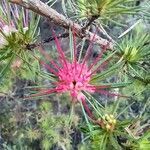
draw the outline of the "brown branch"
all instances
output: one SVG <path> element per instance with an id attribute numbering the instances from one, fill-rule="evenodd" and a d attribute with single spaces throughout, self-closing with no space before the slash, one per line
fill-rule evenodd
<path id="1" fill-rule="evenodd" d="M 86 30 L 87 31 L 83 31 L 81 26 L 79 24 L 75 23 L 61 14 L 60 14 L 56 11 L 44 3 L 39 0 L 8 0 L 11 2 L 17 4 L 33 11 L 45 17 L 55 24 L 59 26 L 66 28 L 64 29 L 74 28 L 75 31 L 78 37 L 82 38 L 84 37 L 91 41 L 94 35 L 93 33 Z M 114 44 L 114 43 L 111 42 L 105 39 L 104 39 L 97 35 L 95 35 L 95 43 L 100 45 L 105 46 L 107 45 L 109 49 L 112 49 Z"/>

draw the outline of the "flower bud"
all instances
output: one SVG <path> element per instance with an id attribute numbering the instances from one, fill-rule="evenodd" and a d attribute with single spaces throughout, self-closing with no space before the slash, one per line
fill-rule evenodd
<path id="1" fill-rule="evenodd" d="M 108 124 L 106 124 L 106 129 L 107 131 L 111 129 L 111 126 Z"/>
<path id="2" fill-rule="evenodd" d="M 110 119 L 107 121 L 111 124 L 113 124 L 113 119 Z"/>
<path id="3" fill-rule="evenodd" d="M 112 122 L 114 124 L 116 124 L 116 119 L 113 119 Z"/>
<path id="4" fill-rule="evenodd" d="M 113 115 L 109 115 L 110 117 L 110 118 L 114 119 L 114 116 Z"/>

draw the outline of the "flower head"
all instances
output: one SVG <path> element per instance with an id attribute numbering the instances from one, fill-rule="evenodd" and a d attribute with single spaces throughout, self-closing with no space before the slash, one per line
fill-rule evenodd
<path id="1" fill-rule="evenodd" d="M 55 76 L 55 80 L 53 81 L 52 82 L 54 87 L 50 89 L 42 90 L 39 93 L 31 95 L 31 97 L 38 96 L 48 95 L 54 93 L 62 93 L 69 92 L 71 97 L 73 101 L 82 101 L 86 98 L 84 94 L 85 92 L 88 93 L 92 93 L 97 92 L 105 94 L 109 94 L 114 96 L 116 94 L 111 94 L 104 90 L 102 89 L 106 89 L 110 87 L 110 85 L 98 84 L 93 84 L 92 81 L 97 73 L 97 72 L 101 72 L 102 68 L 105 67 L 108 62 L 108 59 L 100 63 L 101 58 L 103 54 L 107 49 L 107 46 L 102 48 L 96 59 L 92 60 L 92 62 L 90 65 L 89 62 L 91 62 L 90 58 L 92 53 L 92 41 L 90 44 L 86 52 L 85 56 L 81 59 L 79 59 L 77 55 L 78 55 L 76 43 L 76 37 L 74 32 L 73 35 L 73 50 L 71 60 L 66 58 L 65 54 L 61 47 L 57 37 L 53 31 L 53 36 L 54 36 L 58 54 L 58 58 L 57 63 L 55 59 L 54 61 L 40 46 L 39 48 L 40 54 L 41 52 L 50 63 L 50 65 L 46 64 L 46 62 L 38 59 L 43 66 L 51 73 Z M 93 36 L 93 42 L 94 40 L 95 36 L 94 38 Z"/>
<path id="2" fill-rule="evenodd" d="M 94 92 L 94 87 L 89 83 L 91 78 L 91 70 L 87 70 L 89 69 L 87 65 L 82 63 L 74 62 L 71 63 L 66 60 L 66 66 L 64 66 L 58 70 L 58 72 L 59 82 L 55 85 L 57 85 L 56 88 L 59 92 L 65 92 L 69 91 L 71 95 L 74 99 L 79 99 L 77 100 L 84 98 L 82 91 L 93 92 Z"/>

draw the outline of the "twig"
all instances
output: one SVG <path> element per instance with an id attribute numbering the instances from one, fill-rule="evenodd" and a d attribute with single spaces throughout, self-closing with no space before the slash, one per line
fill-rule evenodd
<path id="1" fill-rule="evenodd" d="M 43 44 L 48 43 L 51 41 L 55 40 L 56 39 L 52 36 L 46 39 L 41 42 L 37 43 L 29 44 L 26 45 L 26 49 L 31 50 Z M 59 39 L 60 38 L 65 38 L 69 36 L 69 33 L 62 33 L 64 34 L 60 34 L 56 37 Z"/>
<path id="2" fill-rule="evenodd" d="M 85 32 L 82 31 L 82 27 L 79 24 L 75 23 L 61 14 L 58 13 L 58 12 L 51 8 L 47 5 L 39 0 L 10 0 L 10 2 L 17 4 L 33 11 L 40 15 L 44 16 L 45 17 L 55 24 L 59 26 L 66 28 L 64 29 L 74 28 L 75 31 L 78 37 L 82 38 L 85 37 L 89 40 L 91 41 L 94 34 L 91 32 L 86 30 Z M 104 46 L 109 45 L 108 48 L 111 49 L 113 48 L 114 44 L 114 43 L 100 37 L 101 36 L 95 35 L 95 43 Z"/>
<path id="3" fill-rule="evenodd" d="M 89 19 L 87 24 L 83 27 L 82 26 L 82 31 L 85 32 L 88 27 L 97 19 L 99 18 L 99 15 L 95 15 L 90 18 Z"/>

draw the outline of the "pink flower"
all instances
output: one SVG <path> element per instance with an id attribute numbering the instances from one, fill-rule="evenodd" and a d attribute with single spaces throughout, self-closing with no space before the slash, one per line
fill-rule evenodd
<path id="1" fill-rule="evenodd" d="M 71 63 L 66 60 L 66 62 L 63 66 L 63 67 L 58 70 L 58 72 L 59 82 L 55 85 L 57 85 L 56 88 L 58 91 L 62 93 L 67 92 L 69 91 L 73 99 L 75 99 L 79 100 L 83 98 L 84 98 L 84 94 L 83 96 L 82 91 L 86 91 L 92 93 L 94 92 L 94 86 L 93 86 L 89 83 L 91 78 L 91 70 L 87 70 L 89 69 L 87 65 L 82 63 L 74 62 Z"/>
<path id="2" fill-rule="evenodd" d="M 96 86 L 92 80 L 98 77 L 96 76 L 101 74 L 109 61 L 110 57 L 104 61 L 98 62 L 101 60 L 103 53 L 107 50 L 107 46 L 103 47 L 97 57 L 93 59 L 93 57 L 91 60 L 92 48 L 92 42 L 94 41 L 95 35 L 92 40 L 92 41 L 89 46 L 83 59 L 79 59 L 77 55 L 77 49 L 76 44 L 75 33 L 73 33 L 73 50 L 71 60 L 66 58 L 65 54 L 60 45 L 60 43 L 57 38 L 54 32 L 53 31 L 53 35 L 55 39 L 55 43 L 57 50 L 58 55 L 58 59 L 53 59 L 45 52 L 41 46 L 39 48 L 40 54 L 44 55 L 45 59 L 49 61 L 50 65 L 35 56 L 44 67 L 52 74 L 50 77 L 52 79 L 51 82 L 52 88 L 44 89 L 40 90 L 37 94 L 33 94 L 30 96 L 24 98 L 27 99 L 40 96 L 44 96 L 49 95 L 55 93 L 61 94 L 62 93 L 69 93 L 73 103 L 80 102 L 81 102 L 86 112 L 91 119 L 95 118 L 92 113 L 87 103 L 86 98 L 87 100 L 86 94 L 99 93 L 103 95 L 115 96 L 119 96 L 123 96 L 118 94 L 108 92 L 106 89 L 111 88 L 112 84 L 105 84 L 97 82 L 97 78 L 96 80 Z"/>
<path id="3" fill-rule="evenodd" d="M 64 93 L 69 92 L 71 97 L 74 102 L 80 101 L 84 101 L 85 99 L 84 91 L 89 93 L 93 93 L 98 91 L 101 89 L 105 89 L 111 86 L 103 86 L 105 85 L 99 86 L 93 85 L 91 82 L 92 77 L 96 74 L 96 72 L 100 70 L 102 66 L 107 65 L 106 61 L 100 65 L 95 68 L 95 66 L 101 58 L 103 53 L 105 52 L 107 48 L 105 47 L 103 48 L 97 58 L 90 65 L 88 61 L 91 55 L 92 47 L 92 42 L 88 48 L 86 53 L 82 61 L 77 60 L 77 50 L 76 46 L 75 33 L 73 35 L 73 40 L 74 48 L 73 52 L 74 57 L 72 61 L 66 58 L 66 57 L 54 32 L 53 31 L 53 35 L 55 38 L 55 42 L 57 49 L 58 55 L 59 53 L 57 62 L 51 59 L 49 55 L 40 47 L 39 46 L 39 51 L 43 54 L 50 63 L 52 65 L 48 65 L 44 62 L 46 61 L 39 60 L 42 65 L 45 66 L 48 71 L 54 75 L 57 79 L 57 80 L 52 82 L 54 86 L 54 88 L 40 91 L 39 93 L 31 95 L 31 97 L 37 96 L 41 96 L 53 93 Z M 93 36 L 93 40 L 94 42 L 94 38 Z"/>

